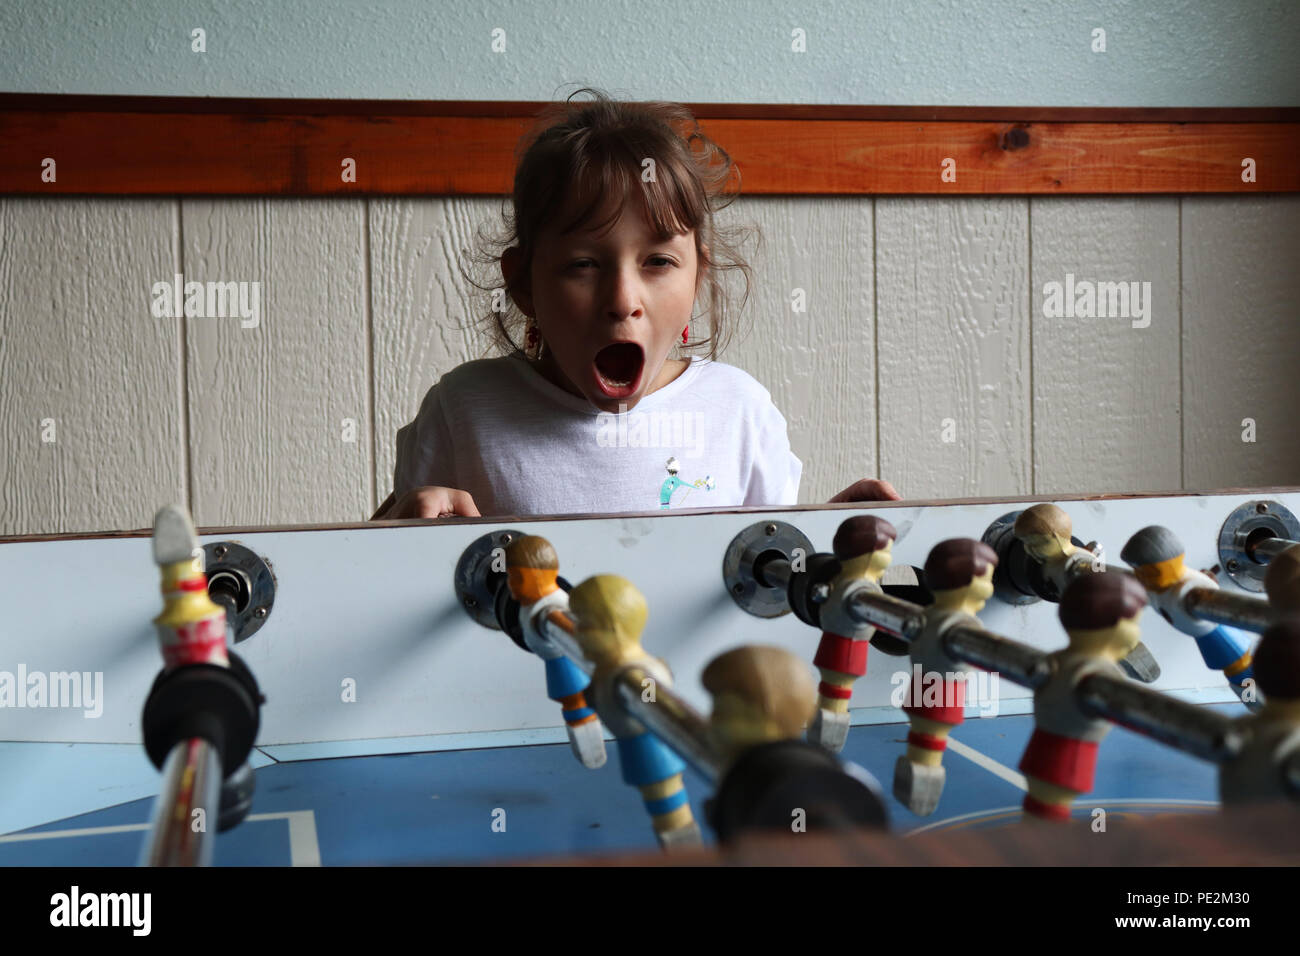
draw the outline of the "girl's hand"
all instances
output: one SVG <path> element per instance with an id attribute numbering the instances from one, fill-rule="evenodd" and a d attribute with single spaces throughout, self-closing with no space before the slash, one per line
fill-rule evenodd
<path id="1" fill-rule="evenodd" d="M 888 481 L 877 479 L 861 479 L 831 498 L 828 503 L 868 501 L 902 500 L 902 496 L 898 493 Z"/>
<path id="2" fill-rule="evenodd" d="M 481 516 L 470 494 L 462 490 L 437 486 L 423 486 L 412 489 L 396 500 L 392 495 L 370 520 L 417 518 L 436 518 L 457 515 L 477 517 Z"/>

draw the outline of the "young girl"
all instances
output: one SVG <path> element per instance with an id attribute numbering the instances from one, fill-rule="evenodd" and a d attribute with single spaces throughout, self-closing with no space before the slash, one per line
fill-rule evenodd
<path id="1" fill-rule="evenodd" d="M 486 321 L 504 356 L 467 362 L 447 373 L 429 390 L 414 421 L 398 430 L 393 492 L 371 519 L 624 512 L 677 508 L 796 504 L 803 463 L 791 452 L 785 421 L 766 389 L 745 372 L 715 359 L 731 325 L 719 271 L 751 272 L 713 221 L 734 164 L 723 150 L 704 137 L 689 110 L 675 104 L 615 102 L 596 90 L 594 101 L 551 106 L 523 142 L 513 188 L 513 224 L 498 262 L 506 287 Z M 863 478 L 831 501 L 888 500 L 900 497 L 887 482 Z M 693 306 L 702 288 L 709 291 L 708 336 L 691 341 Z M 685 348 L 705 345 L 709 354 L 684 356 Z M 522 325 L 526 348 L 514 344 Z"/>

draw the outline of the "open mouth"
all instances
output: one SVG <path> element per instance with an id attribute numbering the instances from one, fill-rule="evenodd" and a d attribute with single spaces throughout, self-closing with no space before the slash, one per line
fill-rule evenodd
<path id="1" fill-rule="evenodd" d="M 606 347 L 597 354 L 593 363 L 598 385 L 609 398 L 624 398 L 630 396 L 639 386 L 644 364 L 644 352 L 638 344 L 630 342 L 620 342 Z"/>

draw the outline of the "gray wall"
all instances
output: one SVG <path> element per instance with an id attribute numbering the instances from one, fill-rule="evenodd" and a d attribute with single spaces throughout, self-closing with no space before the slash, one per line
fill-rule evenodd
<path id="1" fill-rule="evenodd" d="M 638 99 L 657 98 L 693 102 L 844 103 L 942 105 L 1218 107 L 1299 105 L 1300 5 L 1290 0 L 853 0 L 802 3 L 675 0 L 608 0 L 464 2 L 449 0 L 109 0 L 11 0 L 0 5 L 0 91 L 284 97 L 512 100 L 547 100 L 572 82 L 596 84 Z M 198 26 L 206 32 L 206 53 L 191 53 L 190 31 Z M 1093 52 L 1093 29 L 1105 30 L 1106 52 Z M 795 30 L 802 31 L 807 52 L 792 50 Z M 496 29 L 504 30 L 504 49 L 492 49 Z"/>
<path id="2" fill-rule="evenodd" d="M 1299 401 L 1300 197 L 741 199 L 723 221 L 757 223 L 764 242 L 750 253 L 757 283 L 746 312 L 753 329 L 723 360 L 743 367 L 771 390 L 806 468 L 801 502 L 821 502 L 858 477 L 882 476 L 909 498 L 1300 484 L 1300 454 L 1292 421 Z M 497 199 L 407 200 L 0 200 L 0 534 L 146 528 L 161 501 L 184 501 L 202 526 L 364 520 L 391 489 L 394 431 L 413 416 L 424 391 L 444 370 L 482 353 L 484 343 L 465 330 L 474 301 L 459 271 L 458 252 L 498 210 Z M 149 290 L 178 271 L 189 280 L 262 282 L 260 325 L 243 329 L 238 318 L 156 319 Z M 1044 316 L 1044 284 L 1077 280 L 1150 282 L 1153 307 L 1147 329 L 1126 318 L 1065 319 Z M 806 290 L 808 312 L 792 312 L 794 289 Z M 1246 418 L 1255 420 L 1256 441 L 1242 441 Z"/>

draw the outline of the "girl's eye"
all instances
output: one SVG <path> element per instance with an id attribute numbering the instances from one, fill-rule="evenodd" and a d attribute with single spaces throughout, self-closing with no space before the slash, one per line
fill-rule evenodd
<path id="1" fill-rule="evenodd" d="M 670 267 L 674 264 L 672 260 L 664 256 L 654 256 L 648 261 L 660 263 L 659 268 Z M 588 265 L 596 264 L 590 259 L 583 259 L 572 262 L 571 267 L 578 268 Z"/>

